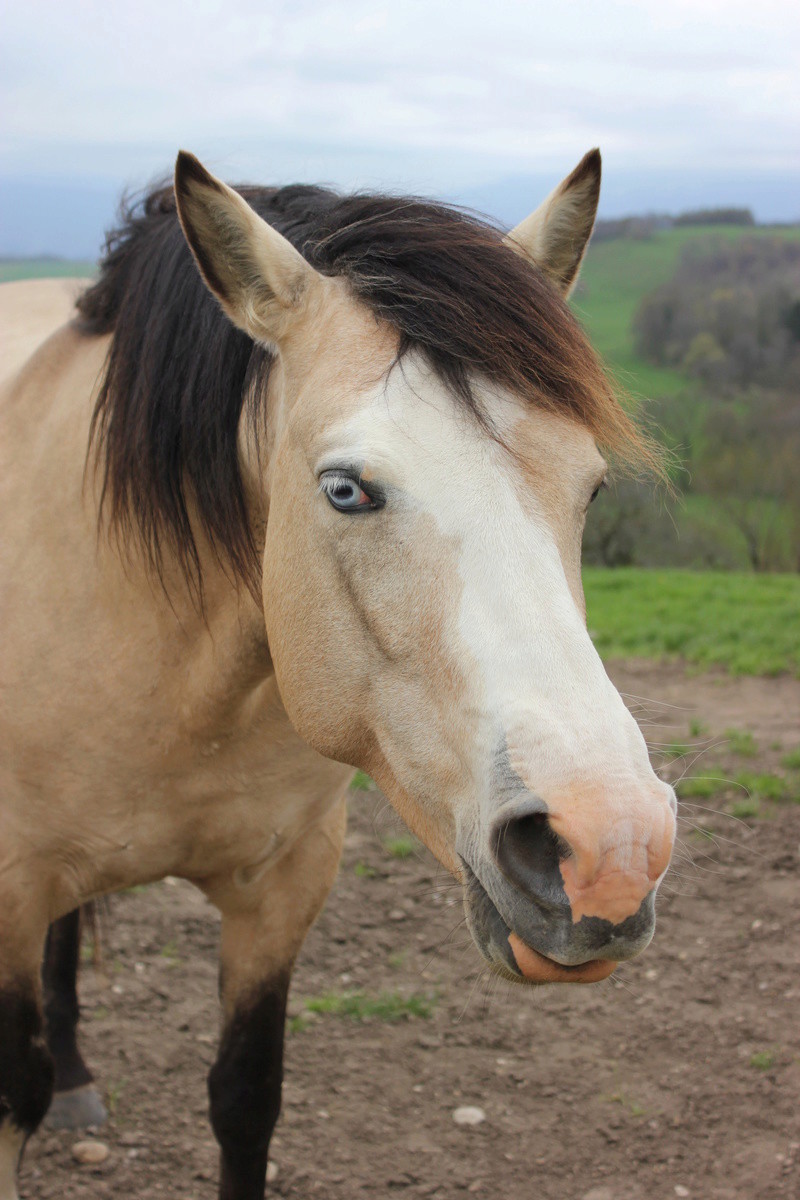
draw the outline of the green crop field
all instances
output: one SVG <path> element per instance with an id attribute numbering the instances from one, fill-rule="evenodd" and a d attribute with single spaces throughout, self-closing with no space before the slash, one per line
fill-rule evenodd
<path id="1" fill-rule="evenodd" d="M 800 678 L 800 576 L 666 570 L 584 568 L 588 628 L 602 657 L 680 658 L 700 667 L 721 666 L 733 674 L 779 674 L 787 670 Z"/>

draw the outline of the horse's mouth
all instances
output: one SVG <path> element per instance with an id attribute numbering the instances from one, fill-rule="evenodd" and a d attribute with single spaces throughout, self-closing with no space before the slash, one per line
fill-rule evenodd
<path id="1" fill-rule="evenodd" d="M 468 926 L 476 944 L 496 973 L 509 980 L 536 984 L 553 983 L 593 983 L 607 978 L 617 966 L 617 962 L 606 959 L 596 959 L 573 965 L 563 965 L 537 951 L 512 932 L 469 864 L 462 858 L 464 873 L 465 907 Z"/>

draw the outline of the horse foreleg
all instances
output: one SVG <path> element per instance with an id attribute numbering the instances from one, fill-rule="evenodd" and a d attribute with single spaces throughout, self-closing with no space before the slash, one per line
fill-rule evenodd
<path id="1" fill-rule="evenodd" d="M 84 1061 L 77 1043 L 79 1012 L 77 985 L 81 938 L 81 909 L 75 909 L 52 924 L 48 932 L 43 963 L 44 1007 L 47 1041 L 55 1066 L 55 1089 L 52 1102 L 45 1120 L 50 1128 L 78 1129 L 101 1124 L 107 1119 L 107 1113 L 98 1093 L 92 1085 L 93 1076 Z"/>
<path id="2" fill-rule="evenodd" d="M 223 1032 L 218 1056 L 209 1076 L 211 1124 L 221 1148 L 220 1200 L 263 1200 L 269 1142 L 280 1111 L 283 1064 L 283 1047 L 286 1000 L 294 960 L 334 881 L 344 836 L 345 816 L 343 803 L 336 806 L 275 865 L 255 881 L 244 882 L 235 875 L 206 886 L 207 893 L 222 912 L 220 988 L 223 1007 Z"/>
<path id="3" fill-rule="evenodd" d="M 44 1040 L 40 980 L 40 960 L 46 924 L 37 920 L 35 898 L 27 894 L 22 901 L 18 895 L 0 897 L 0 1200 L 13 1200 L 16 1196 L 16 1174 L 26 1140 L 38 1127 L 49 1105 L 53 1086 L 53 1062 Z"/>

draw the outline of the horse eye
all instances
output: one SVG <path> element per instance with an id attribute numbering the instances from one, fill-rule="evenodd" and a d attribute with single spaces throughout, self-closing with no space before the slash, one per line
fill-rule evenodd
<path id="1" fill-rule="evenodd" d="M 373 498 L 368 495 L 356 480 L 348 476 L 334 472 L 322 474 L 320 481 L 320 487 L 333 507 L 340 511 L 346 512 L 361 511 L 378 507 Z"/>
<path id="2" fill-rule="evenodd" d="M 591 495 L 590 499 L 589 504 L 593 503 L 599 494 L 601 490 L 605 489 L 608 486 L 605 477 L 597 486 Z"/>

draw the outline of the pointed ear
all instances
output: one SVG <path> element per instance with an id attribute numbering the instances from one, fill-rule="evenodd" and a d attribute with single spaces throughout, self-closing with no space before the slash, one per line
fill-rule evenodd
<path id="1" fill-rule="evenodd" d="M 572 173 L 563 180 L 537 209 L 507 235 L 506 241 L 526 254 L 554 283 L 564 295 L 568 296 L 577 279 L 578 272 L 593 228 L 598 204 L 601 178 L 601 157 L 598 148 L 587 153 Z"/>
<path id="2" fill-rule="evenodd" d="M 205 282 L 234 324 L 255 340 L 274 345 L 281 340 L 293 318 L 304 304 L 311 289 L 323 279 L 287 240 L 257 215 L 240 195 L 210 174 L 193 155 L 181 150 L 177 158 L 175 172 L 175 191 L 178 214 L 183 231 Z"/>

